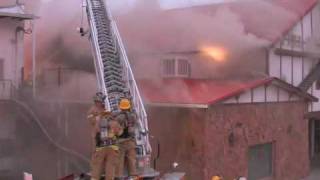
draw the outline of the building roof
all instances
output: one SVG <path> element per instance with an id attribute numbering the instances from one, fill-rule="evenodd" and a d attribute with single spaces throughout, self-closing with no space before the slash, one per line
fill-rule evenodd
<path id="1" fill-rule="evenodd" d="M 0 18 L 3 17 L 8 17 L 20 19 L 25 20 L 29 20 L 39 18 L 31 14 L 25 13 L 22 6 L 18 5 L 12 5 L 14 6 L 0 7 Z"/>
<path id="2" fill-rule="evenodd" d="M 166 105 L 182 107 L 194 107 L 205 108 L 210 105 L 218 103 L 228 99 L 235 96 L 239 95 L 248 90 L 261 86 L 271 84 L 275 85 L 285 90 L 311 101 L 316 101 L 316 98 L 285 82 L 277 78 L 266 78 L 262 79 L 249 81 L 223 80 L 212 80 L 190 79 L 166 79 L 158 81 L 146 80 L 142 80 L 138 82 L 139 87 L 141 90 L 144 100 L 148 104 L 152 104 L 160 106 L 166 106 Z"/>
<path id="3" fill-rule="evenodd" d="M 181 52 L 199 50 L 199 46 L 210 44 L 227 47 L 229 49 L 242 47 L 255 48 L 260 46 L 267 47 L 277 41 L 284 35 L 308 12 L 317 4 L 318 0 L 263 0 L 259 1 L 245 0 L 233 2 L 193 7 L 166 11 L 151 12 L 133 12 L 124 16 L 117 17 L 119 28 L 129 52 L 137 52 L 141 53 L 157 51 L 164 52 Z"/>

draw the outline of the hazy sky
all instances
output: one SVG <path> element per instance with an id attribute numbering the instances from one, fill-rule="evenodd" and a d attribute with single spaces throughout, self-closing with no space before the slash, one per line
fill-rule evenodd
<path id="1" fill-rule="evenodd" d="M 209 4 L 216 3 L 220 3 L 228 1 L 235 1 L 233 0 L 158 0 L 161 6 L 166 9 L 169 8 L 175 8 L 192 6 L 199 5 Z M 131 8 L 135 3 L 136 2 L 140 0 L 107 0 L 111 7 L 117 9 L 122 9 Z M 48 2 L 53 1 L 55 0 L 41 0 L 44 2 Z M 81 0 L 79 0 L 80 3 Z"/>
<path id="2" fill-rule="evenodd" d="M 206 4 L 219 3 L 225 2 L 227 0 L 160 0 L 161 6 L 165 8 L 172 8 L 185 7 L 197 5 L 202 5 Z"/>

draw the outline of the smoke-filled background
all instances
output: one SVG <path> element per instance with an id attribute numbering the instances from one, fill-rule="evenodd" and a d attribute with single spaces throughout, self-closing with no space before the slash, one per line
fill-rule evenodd
<path id="1" fill-rule="evenodd" d="M 163 58 L 162 54 L 176 54 L 188 52 L 202 52 L 190 57 L 194 62 L 192 71 L 196 77 L 225 79 L 238 76 L 239 72 L 258 76 L 264 73 L 265 63 L 265 47 L 280 36 L 278 30 L 288 26 L 299 16 L 292 9 L 299 9 L 299 4 L 289 9 L 284 8 L 281 3 L 286 1 L 266 0 L 241 0 L 235 1 L 205 0 L 108 0 L 107 1 L 117 22 L 137 78 L 141 79 L 160 76 L 156 72 L 160 71 L 157 62 Z M 44 123 L 48 128 L 51 134 L 67 146 L 72 147 L 78 151 L 89 156 L 90 152 L 90 146 L 89 139 L 90 135 L 88 125 L 85 120 L 85 114 L 92 96 L 96 90 L 95 74 L 88 36 L 81 37 L 76 28 L 81 26 L 88 29 L 85 11 L 82 6 L 83 0 L 21 0 L 20 3 L 25 3 L 27 11 L 35 14 L 40 17 L 36 22 L 36 41 L 37 77 L 38 96 L 51 101 L 60 100 L 78 100 L 85 101 L 86 105 L 78 104 L 73 107 L 67 104 L 34 104 Z M 26 36 L 26 45 L 25 78 L 30 80 L 31 70 L 31 36 Z M 7 5 L 14 4 L 16 0 L 1 0 L 1 5 Z M 185 8 L 191 6 L 213 4 L 210 8 L 203 7 Z M 183 159 L 180 152 L 173 155 L 178 159 Z M 188 133 L 191 127 L 185 126 L 183 130 Z M 215 57 L 208 56 L 213 49 Z M 62 157 L 49 157 L 53 161 Z M 183 83 L 179 89 L 186 89 Z M 78 142 L 79 137 L 84 141 Z M 158 90 L 164 88 L 159 85 Z M 158 133 L 163 131 L 157 128 Z M 215 51 L 219 51 L 218 57 Z M 176 148 L 179 152 L 182 148 Z M 189 95 L 187 91 L 185 97 Z"/>
<path id="2" fill-rule="evenodd" d="M 155 53 L 199 51 L 205 51 L 213 47 L 223 50 L 224 62 L 220 63 L 201 59 L 196 61 L 200 65 L 192 67 L 194 72 L 203 72 L 202 66 L 210 68 L 204 71 L 217 72 L 212 74 L 207 74 L 204 78 L 222 78 L 234 75 L 238 73 L 235 69 L 244 73 L 256 75 L 264 73 L 264 64 L 255 59 L 263 59 L 264 47 L 276 39 L 279 34 L 279 27 L 288 26 L 292 20 L 299 16 L 292 11 L 282 7 L 280 1 L 270 0 L 257 1 L 253 0 L 180 0 L 171 1 L 167 0 L 125 0 L 121 1 L 109 0 L 108 3 L 117 22 L 132 64 L 139 78 L 149 77 L 148 73 L 139 74 L 142 64 L 149 64 L 149 71 L 158 72 L 155 60 L 143 61 L 138 59 L 137 55 Z M 33 12 L 41 18 L 37 22 L 37 73 L 41 79 L 48 79 L 47 69 L 54 69 L 65 68 L 77 70 L 83 75 L 94 81 L 94 68 L 88 37 L 81 37 L 77 31 L 77 27 L 83 26 L 88 29 L 85 11 L 82 6 L 83 0 L 20 0 L 26 4 L 26 8 L 29 12 Z M 30 78 L 31 60 L 31 38 L 29 38 L 26 51 L 26 78 Z M 204 8 L 178 9 L 199 5 L 212 5 L 209 9 Z M 258 24 L 262 27 L 250 27 L 251 24 Z M 236 67 L 244 63 L 247 64 L 240 69 Z M 243 19 L 243 16 L 248 16 L 248 19 Z M 268 13 L 262 13 L 267 9 Z M 268 27 L 262 26 L 268 23 Z"/>

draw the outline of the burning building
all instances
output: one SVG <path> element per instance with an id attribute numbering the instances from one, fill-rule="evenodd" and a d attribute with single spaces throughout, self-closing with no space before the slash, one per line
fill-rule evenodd
<path id="1" fill-rule="evenodd" d="M 319 70 L 316 44 L 319 34 L 320 6 L 316 0 L 286 2 L 275 0 L 255 2 L 247 1 L 233 2 L 164 11 L 155 11 L 151 12 L 140 10 L 131 12 L 132 14 L 117 17 L 120 30 L 127 48 L 128 54 L 148 109 L 152 135 L 156 136 L 160 145 L 160 155 L 155 164 L 160 171 L 165 172 L 171 169 L 170 162 L 180 162 L 179 170 L 187 172 L 188 179 L 209 179 L 214 175 L 220 174 L 228 179 L 245 176 L 253 180 L 267 178 L 283 180 L 298 179 L 307 176 L 310 171 L 311 159 L 317 158 L 317 135 L 318 97 L 317 82 Z"/>
<path id="2" fill-rule="evenodd" d="M 316 0 L 293 1 L 269 0 L 252 2 L 244 1 L 225 3 L 164 11 L 157 7 L 133 9 L 116 17 L 130 60 L 148 111 L 151 133 L 154 137 L 155 165 L 162 173 L 171 171 L 171 163 L 177 162 L 181 165 L 177 169 L 187 173 L 187 180 L 209 179 L 214 175 L 220 174 L 227 179 L 245 176 L 253 180 L 265 178 L 280 180 L 299 179 L 308 175 L 310 168 L 310 160 L 316 158 L 319 150 L 318 142 L 318 108 L 318 66 L 316 48 L 320 24 L 319 6 Z M 53 129 L 63 129 L 65 135 L 63 141 L 84 153 L 89 153 L 89 138 L 85 138 L 82 145 L 72 140 L 89 134 L 86 129 L 85 113 L 89 100 L 74 106 L 58 103 L 40 102 L 38 109 L 49 109 L 54 112 L 43 117 L 50 120 L 46 124 Z M 82 118 L 83 122 L 74 121 Z M 92 87 L 92 92 L 97 88 Z"/>

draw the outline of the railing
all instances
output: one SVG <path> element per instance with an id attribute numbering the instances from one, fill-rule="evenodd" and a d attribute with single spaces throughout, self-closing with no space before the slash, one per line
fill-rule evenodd
<path id="1" fill-rule="evenodd" d="M 123 79 L 126 83 L 126 86 L 130 89 L 130 93 L 132 97 L 133 108 L 134 108 L 138 116 L 140 129 L 138 130 L 141 132 L 139 137 L 137 143 L 144 146 L 144 154 L 151 152 L 151 146 L 149 142 L 147 116 L 135 79 L 126 54 L 125 49 L 115 22 L 113 20 L 110 11 L 107 5 L 105 6 L 108 20 L 111 21 L 111 31 L 113 34 L 112 38 L 114 39 L 115 45 L 120 57 L 121 64 L 123 72 Z M 103 63 L 99 46 L 98 39 L 97 23 L 94 16 L 93 9 L 95 4 L 92 3 L 91 0 L 87 0 L 87 10 L 91 33 L 91 36 L 92 50 L 95 57 L 96 74 L 98 79 L 99 89 L 107 95 L 106 85 L 104 79 L 104 74 Z M 107 101 L 108 108 L 110 111 L 110 105 Z"/>
<path id="2" fill-rule="evenodd" d="M 93 8 L 92 4 L 90 0 L 87 0 L 88 12 L 87 12 L 89 16 L 90 16 L 89 21 L 91 32 L 91 37 L 90 35 L 92 46 L 92 51 L 95 56 L 96 61 L 94 61 L 97 77 L 99 91 L 103 92 L 106 96 L 109 96 L 108 95 L 105 82 L 104 79 L 104 74 L 103 63 L 99 46 L 98 41 L 98 32 L 96 28 L 96 24 L 94 16 L 92 9 Z M 106 99 L 106 105 L 107 105 L 106 109 L 110 110 L 110 106 L 109 99 L 108 97 Z"/>
<path id="3" fill-rule="evenodd" d="M 151 145 L 150 145 L 148 124 L 147 115 L 141 96 L 136 82 L 134 76 L 130 63 L 128 59 L 126 51 L 121 37 L 115 21 L 114 21 L 112 16 L 111 11 L 108 5 L 106 5 L 106 9 L 108 17 L 111 22 L 111 26 L 114 39 L 115 39 L 116 45 L 117 50 L 120 56 L 120 60 L 123 68 L 123 78 L 126 82 L 127 86 L 130 90 L 131 95 L 134 108 L 138 116 L 140 128 L 142 132 L 145 136 L 143 137 L 146 148 L 147 153 L 150 153 L 152 150 Z"/>
<path id="4" fill-rule="evenodd" d="M 137 84 L 135 80 L 133 72 L 129 61 L 118 29 L 116 24 L 113 20 L 112 23 L 112 31 L 114 34 L 116 38 L 117 42 L 117 48 L 120 55 L 120 60 L 122 64 L 123 70 L 123 77 L 127 83 L 127 87 L 129 87 L 132 98 L 133 105 L 138 115 L 139 119 L 140 126 L 142 133 L 146 135 L 145 138 L 145 142 L 147 142 L 147 151 L 151 153 L 151 146 L 150 144 L 148 132 L 149 132 L 148 128 L 148 124 L 146 111 L 139 91 Z"/>
<path id="5" fill-rule="evenodd" d="M 10 100 L 14 98 L 16 90 L 11 80 L 0 80 L 0 100 Z"/>

